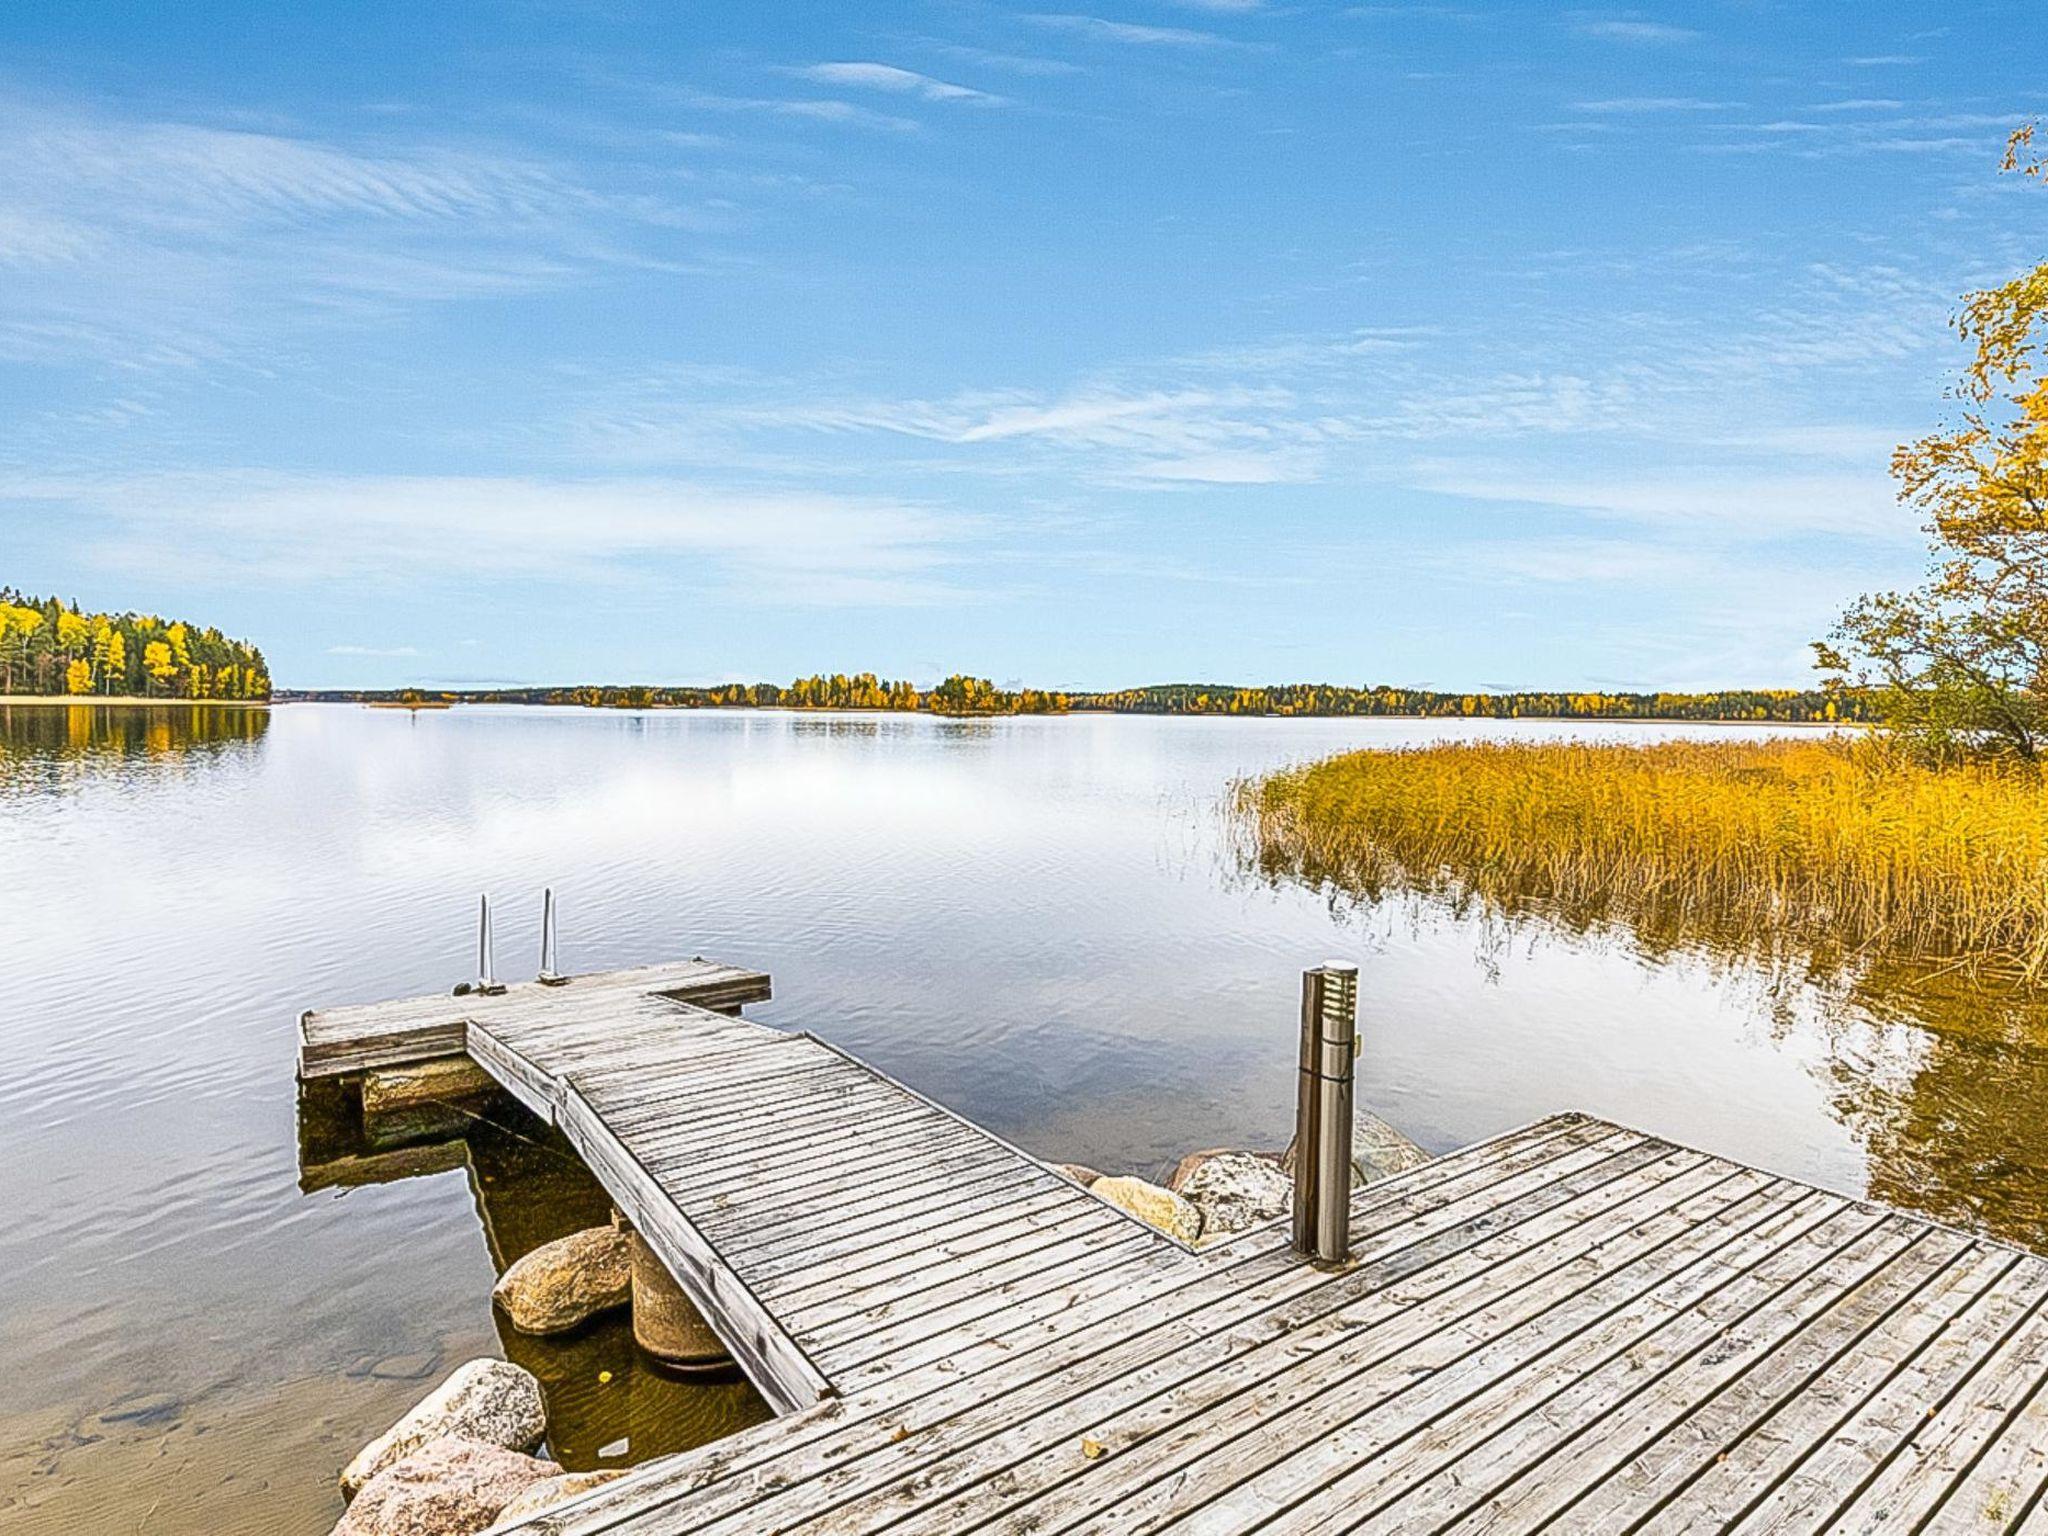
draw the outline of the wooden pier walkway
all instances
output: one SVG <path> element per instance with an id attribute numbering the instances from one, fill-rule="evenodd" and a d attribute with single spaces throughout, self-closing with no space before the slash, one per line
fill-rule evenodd
<path id="1" fill-rule="evenodd" d="M 827 1046 L 678 1001 L 695 982 L 731 988 L 750 972 L 629 972 L 561 987 L 306 1016 L 309 1073 L 410 1029 L 444 1046 L 453 1033 L 509 1090 L 562 1125 L 784 1416 L 697 1451 L 665 1459 L 512 1529 L 538 1536 L 890 1532 L 1931 1531 L 2048 1533 L 2048 1261 L 1581 1115 L 1552 1117 L 1354 1192 L 1351 1264 L 1327 1273 L 1293 1255 L 1285 1221 L 1194 1252 L 1136 1225 L 1037 1162 Z"/>

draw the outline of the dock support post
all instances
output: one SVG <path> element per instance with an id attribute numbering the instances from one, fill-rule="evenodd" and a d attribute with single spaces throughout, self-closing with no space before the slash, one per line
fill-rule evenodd
<path id="1" fill-rule="evenodd" d="M 638 1231 L 629 1228 L 632 1284 L 631 1318 L 635 1342 L 643 1350 L 666 1365 L 687 1370 L 717 1369 L 733 1363 L 726 1347 Z"/>
<path id="2" fill-rule="evenodd" d="M 1294 1172 L 1293 1233 L 1295 1250 L 1321 1264 L 1338 1265 L 1348 1260 L 1352 1161 L 1357 979 L 1357 967 L 1326 965 L 1304 972 L 1303 980 Z"/>

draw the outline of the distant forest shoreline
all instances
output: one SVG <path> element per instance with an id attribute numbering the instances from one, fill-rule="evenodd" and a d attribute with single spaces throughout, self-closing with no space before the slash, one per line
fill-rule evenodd
<path id="1" fill-rule="evenodd" d="M 256 710 L 269 708 L 272 701 L 268 698 L 238 699 L 195 698 L 161 695 L 31 694 L 0 694 L 0 708 L 28 707 L 145 708 L 190 707 L 213 709 Z"/>
<path id="2" fill-rule="evenodd" d="M 1169 684 L 1103 692 L 999 688 L 985 679 L 955 676 L 929 690 L 864 674 L 802 678 L 789 685 L 734 683 L 709 687 L 585 686 L 494 689 L 277 689 L 275 700 L 434 707 L 456 704 L 503 704 L 630 708 L 776 708 L 803 711 L 876 711 L 957 716 L 1084 713 L 1319 718 L 1359 717 L 1757 722 L 1811 724 L 1860 723 L 1877 717 L 1867 697 L 1848 689 L 1724 690 L 1706 693 L 1557 691 L 1449 693 L 1384 686 L 1360 688 L 1314 683 L 1252 687 L 1221 684 Z"/>
<path id="3" fill-rule="evenodd" d="M 128 698 L 148 702 L 262 702 L 271 695 L 271 682 L 261 650 L 214 628 L 137 612 L 92 612 L 53 597 L 33 597 L 0 585 L 0 697 L 102 702 Z"/>

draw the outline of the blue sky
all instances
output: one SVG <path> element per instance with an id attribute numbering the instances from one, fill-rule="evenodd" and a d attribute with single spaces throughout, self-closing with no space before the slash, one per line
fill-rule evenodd
<path id="1" fill-rule="evenodd" d="M 1915 580 L 1925 552 L 1885 478 L 1890 445 L 1932 425 L 1959 352 L 1945 325 L 1957 294 L 2048 256 L 2048 196 L 1994 172 L 2006 132 L 2048 106 L 2029 5 L 1727 1 L 1624 10 L 1488 3 L 1314 5 L 1268 0 L 1129 0 L 1079 11 L 967 3 L 695 7 L 650 3 L 103 5 L 53 2 L 0 14 L 0 579 L 99 606 L 177 612 L 257 639 L 286 685 L 716 680 L 868 668 L 927 681 L 952 670 L 1082 688 L 1178 679 L 1383 681 L 1437 687 L 1676 687 L 1804 682 L 1810 641 L 1857 590 Z"/>

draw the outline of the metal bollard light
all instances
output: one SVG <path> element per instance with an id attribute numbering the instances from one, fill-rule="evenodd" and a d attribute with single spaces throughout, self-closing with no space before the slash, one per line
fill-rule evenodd
<path id="1" fill-rule="evenodd" d="M 1352 1164 L 1357 967 L 1326 965 L 1304 972 L 1295 1151 L 1294 1244 L 1296 1251 L 1323 1264 L 1341 1264 L 1348 1259 Z"/>

